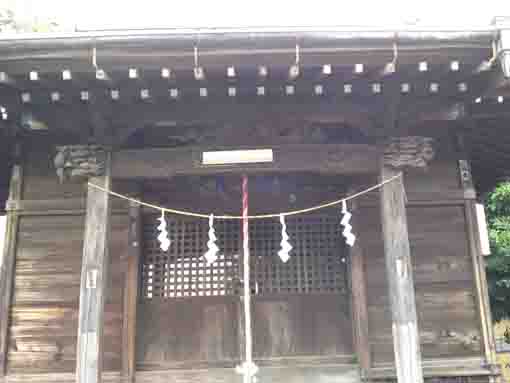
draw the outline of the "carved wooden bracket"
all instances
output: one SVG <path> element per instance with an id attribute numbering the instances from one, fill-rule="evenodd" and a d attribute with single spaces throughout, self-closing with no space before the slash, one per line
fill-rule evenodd
<path id="1" fill-rule="evenodd" d="M 407 136 L 403 137 L 395 137 L 388 140 L 384 149 L 384 165 L 396 168 L 412 167 L 417 168 L 426 168 L 428 163 L 434 158 L 435 154 L 433 146 L 433 139 L 431 138 L 419 136 Z"/>
<path id="2" fill-rule="evenodd" d="M 95 176 L 100 176 L 104 174 L 106 153 L 105 149 L 103 147 L 95 145 L 71 145 L 67 146 L 58 146 L 54 162 L 57 174 L 61 182 L 71 179 L 80 179 Z"/>

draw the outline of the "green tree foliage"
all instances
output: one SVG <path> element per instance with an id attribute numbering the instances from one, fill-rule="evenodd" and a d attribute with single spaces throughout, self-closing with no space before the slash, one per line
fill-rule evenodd
<path id="1" fill-rule="evenodd" d="M 0 7 L 0 32 L 50 32 L 57 30 L 59 26 L 56 22 L 52 21 L 35 19 L 33 20 L 23 20 L 15 14 L 12 10 Z"/>
<path id="2" fill-rule="evenodd" d="M 492 312 L 494 320 L 498 321 L 504 318 L 510 318 L 510 182 L 506 182 L 498 185 L 488 197 L 486 203 L 488 216 L 489 234 L 490 238 L 492 255 L 488 258 L 487 267 L 487 271 Z"/>
<path id="3" fill-rule="evenodd" d="M 16 26 L 15 24 L 14 15 L 12 11 L 7 9 L 1 9 L 0 7 L 0 32 L 15 30 Z"/>

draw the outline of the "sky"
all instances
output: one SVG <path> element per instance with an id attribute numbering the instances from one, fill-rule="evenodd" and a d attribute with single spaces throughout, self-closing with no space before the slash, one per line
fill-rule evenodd
<path id="1" fill-rule="evenodd" d="M 317 0 L 313 1 L 287 0 L 261 0 L 253 1 L 231 0 L 148 0 L 141 1 L 111 0 L 88 0 L 77 2 L 70 0 L 0 0 L 4 4 L 22 18 L 43 20 L 52 18 L 67 29 L 93 30 L 104 29 L 172 28 L 217 27 L 323 26 L 343 26 L 404 27 L 408 25 L 418 25 L 430 27 L 450 26 L 469 27 L 488 27 L 495 16 L 510 16 L 510 0 L 486 0 L 481 2 L 472 0 L 401 0 L 367 1 Z"/>

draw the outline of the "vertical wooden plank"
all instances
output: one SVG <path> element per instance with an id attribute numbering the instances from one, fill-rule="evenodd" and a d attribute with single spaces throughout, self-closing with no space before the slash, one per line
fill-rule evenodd
<path id="1" fill-rule="evenodd" d="M 481 251 L 481 246 L 479 238 L 478 223 L 476 217 L 476 192 L 472 176 L 470 164 L 468 158 L 468 149 L 465 137 L 462 133 L 457 133 L 457 142 L 459 153 L 462 159 L 458 161 L 460 179 L 460 183 L 464 191 L 465 201 L 464 205 L 466 224 L 466 230 L 473 267 L 473 274 L 475 285 L 476 304 L 478 309 L 480 326 L 486 361 L 489 365 L 497 364 L 494 335 L 493 329 L 485 266 L 485 259 Z M 466 124 L 473 124 L 473 120 L 467 120 Z"/>
<path id="2" fill-rule="evenodd" d="M 360 239 L 359 237 L 352 248 L 350 248 L 351 289 L 352 309 L 352 318 L 354 337 L 354 341 L 361 371 L 363 376 L 367 376 L 371 365 L 371 359 L 368 329 L 368 311 L 366 291 L 365 262 Z M 351 203 L 351 211 L 354 212 L 357 210 L 357 204 L 354 199 Z"/>
<path id="3" fill-rule="evenodd" d="M 141 250 L 142 231 L 141 212 L 141 205 L 132 202 L 129 207 L 129 239 L 127 265 L 125 277 L 123 313 L 123 333 L 122 340 L 123 344 L 122 357 L 122 376 L 129 382 L 133 382 L 135 377 L 136 349 L 136 331 L 137 309 L 139 285 L 139 277 Z"/>
<path id="4" fill-rule="evenodd" d="M 83 254 L 81 275 L 79 317 L 76 378 L 78 383 L 96 383 L 101 382 L 102 370 L 102 357 L 105 291 L 107 284 L 109 259 L 108 254 L 108 245 L 110 210 L 110 199 L 107 193 L 88 186 L 87 193 L 87 202 Z M 105 176 L 90 177 L 90 182 L 107 189 L 111 188 L 110 163 L 111 154 L 107 153 Z"/>
<path id="5" fill-rule="evenodd" d="M 485 268 L 485 262 L 484 258 L 481 254 L 478 233 L 478 224 L 476 219 L 475 204 L 476 200 L 465 200 L 465 206 L 466 226 L 468 237 L 469 247 L 473 265 L 473 273 L 475 284 L 475 289 L 476 301 L 479 313 L 480 324 L 483 341 L 485 357 L 488 364 L 496 364 L 495 346 L 487 284 Z"/>
<path id="6" fill-rule="evenodd" d="M 17 205 L 21 199 L 22 195 L 23 170 L 20 158 L 20 145 L 16 149 L 17 162 L 13 165 L 10 185 L 9 198 L 7 206 L 8 213 L 7 216 L 4 248 L 0 250 L 4 252 L 0 273 L 0 377 L 5 376 L 6 370 L 8 347 L 8 337 L 10 310 L 15 269 L 15 262 L 19 221 L 19 215 L 16 209 Z"/>
<path id="7" fill-rule="evenodd" d="M 423 377 L 416 309 L 415 292 L 413 280 L 413 272 L 411 260 L 405 203 L 405 194 L 402 177 L 382 187 L 380 195 L 381 201 L 381 213 L 387 276 L 393 324 L 392 325 L 396 370 L 399 383 L 423 383 Z M 389 167 L 383 166 L 381 172 L 381 179 L 386 180 L 398 174 L 399 170 Z"/>

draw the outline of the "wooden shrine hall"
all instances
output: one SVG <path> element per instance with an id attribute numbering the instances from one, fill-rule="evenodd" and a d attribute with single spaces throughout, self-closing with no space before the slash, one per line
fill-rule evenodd
<path id="1" fill-rule="evenodd" d="M 484 30 L 352 30 L 334 28 L 152 30 L 75 33 L 64 35 L 3 35 L 0 39 L 0 209 L 5 209 L 7 228 L 0 279 L 0 383 L 194 382 L 329 383 L 384 382 L 413 383 L 476 383 L 500 381 L 500 369 L 496 362 L 484 262 L 487 253 L 480 202 L 487 191 L 510 174 L 510 19 L 498 18 Z M 349 201 L 311 211 L 307 209 L 345 198 Z M 357 239 L 346 241 L 347 224 Z"/>

